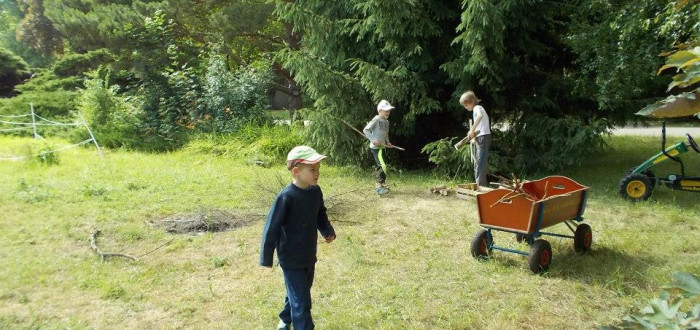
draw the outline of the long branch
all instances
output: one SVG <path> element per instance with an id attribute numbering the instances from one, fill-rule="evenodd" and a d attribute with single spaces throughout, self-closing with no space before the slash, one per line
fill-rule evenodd
<path id="1" fill-rule="evenodd" d="M 114 257 L 122 257 L 130 259 L 135 261 L 138 259 L 135 257 L 127 254 L 115 253 L 105 253 L 101 251 L 97 245 L 97 236 L 102 232 L 99 230 L 94 230 L 91 235 L 90 238 L 90 245 L 93 251 L 94 250 L 100 257 L 103 262 L 107 259 L 105 258 Z"/>

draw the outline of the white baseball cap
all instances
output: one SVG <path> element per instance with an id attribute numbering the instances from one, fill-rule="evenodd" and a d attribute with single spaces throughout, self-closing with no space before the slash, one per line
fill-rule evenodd
<path id="1" fill-rule="evenodd" d="M 307 164 L 314 164 L 319 162 L 328 156 L 326 156 L 318 153 L 312 148 L 308 146 L 297 146 L 290 151 L 287 156 L 287 166 L 289 170 L 294 166 L 300 163 Z"/>
<path id="2" fill-rule="evenodd" d="M 389 111 L 395 108 L 386 100 L 381 100 L 377 106 L 377 110 L 382 110 Z"/>

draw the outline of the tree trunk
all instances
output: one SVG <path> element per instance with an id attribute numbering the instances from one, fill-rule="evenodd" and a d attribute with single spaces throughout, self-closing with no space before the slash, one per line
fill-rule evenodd
<path id="1" fill-rule="evenodd" d="M 288 70 L 280 68 L 287 81 L 289 90 L 288 97 L 288 108 L 290 119 L 292 119 L 296 110 L 302 108 L 303 106 L 301 90 L 301 86 L 296 82 Z M 289 22 L 284 22 L 285 30 L 284 40 L 287 46 L 292 50 L 298 50 L 301 39 L 301 33 L 297 31 L 295 33 L 293 25 Z"/>

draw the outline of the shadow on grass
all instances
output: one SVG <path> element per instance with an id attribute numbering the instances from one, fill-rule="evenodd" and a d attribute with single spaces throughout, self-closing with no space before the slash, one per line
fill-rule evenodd
<path id="1" fill-rule="evenodd" d="M 562 252 L 553 251 L 554 259 L 547 276 L 579 281 L 584 284 L 604 286 L 621 294 L 630 294 L 647 288 L 654 283 L 647 274 L 647 270 L 652 267 L 657 267 L 664 263 L 663 260 L 657 258 L 632 256 L 623 252 L 603 246 L 593 246 L 591 251 L 585 254 L 576 253 L 573 249 L 558 249 Z"/>
<path id="2" fill-rule="evenodd" d="M 599 286 L 615 292 L 620 295 L 629 295 L 646 289 L 656 283 L 647 274 L 648 268 L 661 266 L 664 262 L 658 258 L 648 257 L 641 258 L 624 253 L 618 250 L 594 245 L 592 250 L 585 254 L 576 253 L 572 246 L 568 246 L 571 240 L 564 240 L 559 243 L 555 240 L 549 240 L 552 245 L 553 258 L 549 270 L 541 275 L 550 278 L 557 278 L 579 282 L 585 285 Z M 487 262 L 496 262 L 507 268 L 521 269 L 525 272 L 529 272 L 528 265 L 529 257 L 501 251 L 494 251 L 493 257 Z M 530 249 L 524 242 L 520 244 L 515 248 L 526 253 Z M 532 272 L 532 276 L 538 276 Z"/>

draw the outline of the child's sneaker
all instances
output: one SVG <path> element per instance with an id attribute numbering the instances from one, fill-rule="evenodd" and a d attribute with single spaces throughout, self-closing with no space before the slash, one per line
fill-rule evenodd
<path id="1" fill-rule="evenodd" d="M 280 320 L 280 322 L 278 324 L 276 329 L 279 330 L 289 330 L 291 329 L 291 325 L 284 322 L 285 321 Z"/>
<path id="2" fill-rule="evenodd" d="M 382 195 L 387 193 L 389 191 L 384 187 L 379 187 L 374 190 L 376 191 L 378 195 Z"/>

